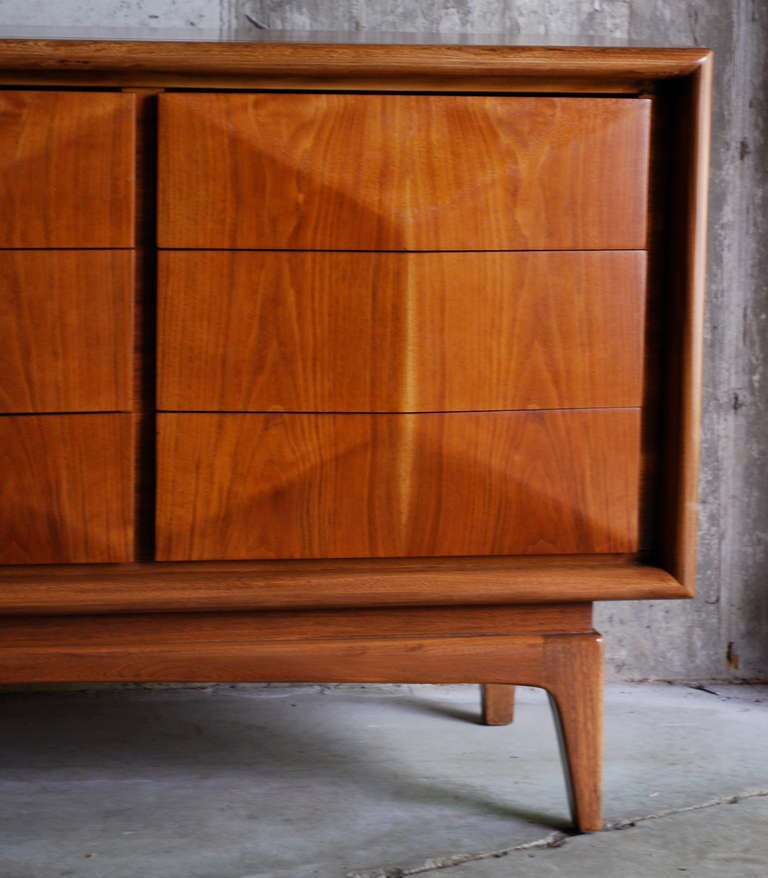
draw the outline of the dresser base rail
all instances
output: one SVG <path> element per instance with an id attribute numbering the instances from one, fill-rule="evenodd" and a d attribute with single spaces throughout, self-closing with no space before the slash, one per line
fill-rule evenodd
<path id="1" fill-rule="evenodd" d="M 559 605 L 538 607 L 479 607 L 290 613 L 175 614 L 33 617 L 0 618 L 0 683 L 115 682 L 231 682 L 484 683 L 483 721 L 491 725 L 512 721 L 513 684 L 544 688 L 549 695 L 558 728 L 574 823 L 582 832 L 601 829 L 602 715 L 602 639 L 591 627 L 591 605 Z"/>

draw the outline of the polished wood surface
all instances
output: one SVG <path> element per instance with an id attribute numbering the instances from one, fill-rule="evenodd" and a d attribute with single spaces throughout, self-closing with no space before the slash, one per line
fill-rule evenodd
<path id="1" fill-rule="evenodd" d="M 695 583 L 696 466 L 699 440 L 701 326 L 708 133 L 711 92 L 712 53 L 704 49 L 556 48 L 494 46 L 392 45 L 237 44 L 116 42 L 80 40 L 62 42 L 35 39 L 0 41 L 0 83 L 33 96 L 47 94 L 37 90 L 48 86 L 76 87 L 161 88 L 166 87 L 246 89 L 287 88 L 313 91 L 374 89 L 394 92 L 433 91 L 482 92 L 585 94 L 613 91 L 652 97 L 655 130 L 670 126 L 671 136 L 655 141 L 656 164 L 668 166 L 667 198 L 654 201 L 651 225 L 668 216 L 667 236 L 649 239 L 651 262 L 662 265 L 654 301 L 664 305 L 650 315 L 659 337 L 669 343 L 659 373 L 662 379 L 658 436 L 643 458 L 647 489 L 643 489 L 644 520 L 650 522 L 643 557 L 679 578 L 685 594 L 692 595 Z M 148 212 L 140 221 L 141 234 L 152 241 L 152 219 Z M 145 133 L 155 127 L 151 110 L 140 120 Z M 144 472 L 150 472 L 152 461 L 144 442 Z M 117 96 L 82 92 L 71 97 L 108 98 Z M 564 594 L 582 594 L 580 585 L 573 589 L 563 582 Z M 654 588 L 652 566 L 642 590 Z M 677 591 L 664 580 L 658 581 L 661 592 Z M 657 413 L 648 410 L 643 420 L 650 425 Z M 619 595 L 622 590 L 601 582 L 601 587 Z M 151 314 L 151 283 L 144 284 Z M 148 521 L 146 501 L 141 516 Z"/>
<path id="2" fill-rule="evenodd" d="M 545 635 L 505 636 L 317 639 L 313 641 L 244 639 L 229 640 L 223 628 L 218 639 L 200 642 L 193 640 L 167 643 L 158 637 L 152 643 L 73 644 L 59 650 L 57 643 L 0 647 L 0 680 L 7 682 L 148 681 L 199 682 L 202 659 L 208 682 L 350 682 L 423 683 L 476 682 L 483 679 L 506 683 L 512 677 L 526 685 L 536 685 L 533 679 L 539 679 Z"/>
<path id="3" fill-rule="evenodd" d="M 665 570 L 614 556 L 549 556 L 520 557 L 280 561 L 244 562 L 147 563 L 124 565 L 55 565 L 32 568 L 0 566 L 0 612 L 4 614 L 88 614 L 271 609 L 296 609 L 317 607 L 456 606 L 510 603 L 530 604 L 572 601 L 680 598 L 687 595 L 678 582 Z"/>
<path id="4" fill-rule="evenodd" d="M 540 412 L 404 415 L 160 414 L 158 445 L 157 558 L 163 560 L 521 554 L 635 551 L 637 536 L 640 413 L 634 409 Z"/>
<path id="5" fill-rule="evenodd" d="M 699 48 L 563 47 L 453 44 L 433 35 L 413 44 L 381 39 L 388 44 L 344 44 L 350 34 L 341 32 L 337 43 L 313 43 L 305 31 L 292 43 L 288 32 L 277 42 L 261 42 L 259 38 L 273 35 L 258 31 L 254 40 L 235 42 L 191 42 L 187 31 L 183 41 L 138 41 L 18 39 L 0 40 L 0 84 L 27 83 L 32 76 L 37 83 L 52 84 L 247 89 L 261 88 L 476 92 L 480 91 L 582 93 L 615 92 L 648 93 L 658 80 L 689 77 L 711 58 L 710 50 Z"/>
<path id="6" fill-rule="evenodd" d="M 687 596 L 693 592 L 706 174 L 711 57 L 705 50 L 555 49 L 466 46 L 203 45 L 17 40 L 0 43 L 0 195 L 0 248 L 120 248 L 139 240 L 136 403 L 142 423 L 136 456 L 132 415 L 3 416 L 0 420 L 0 558 L 22 565 L 0 569 L 0 626 L 0 682 L 221 680 L 482 683 L 488 722 L 510 720 L 514 684 L 547 688 L 559 720 L 577 828 L 600 829 L 601 701 L 600 638 L 588 629 L 588 604 L 563 608 L 562 601 Z M 160 242 L 168 248 L 293 249 L 287 273 L 278 254 L 206 254 L 239 293 L 228 312 L 205 290 L 214 274 L 204 259 L 160 293 L 164 336 L 159 380 L 170 407 L 200 408 L 203 388 L 212 407 L 410 409 L 543 408 L 541 412 L 397 415 L 162 414 L 158 535 L 166 557 L 209 557 L 210 547 L 233 551 L 340 552 L 339 535 L 362 552 L 531 551 L 528 557 L 383 558 L 111 564 L 133 556 L 133 501 L 137 497 L 145 536 L 152 524 L 153 476 L 155 87 L 229 91 L 162 96 Z M 636 282 L 643 254 L 594 254 L 594 259 L 630 260 L 633 282 L 578 270 L 593 254 L 301 254 L 297 250 L 638 250 L 648 246 L 653 290 L 646 302 Z M 16 398 L 33 395 L 24 365 L 60 406 L 67 371 L 38 367 L 55 346 L 26 330 L 0 365 Z M 513 320 L 497 278 L 515 279 L 519 259 L 521 307 Z M 213 336 L 209 352 L 197 338 L 180 306 L 195 306 Z M 269 332 L 242 265 L 248 265 L 276 319 Z M 548 272 L 557 288 L 533 282 L 537 259 L 552 261 Z M 101 378 L 94 367 L 77 381 L 83 400 Z M 30 325 L 25 308 L 44 305 L 24 296 L 10 320 Z M 105 316 L 66 302 L 67 317 L 97 320 Z M 650 212 L 647 208 L 651 105 L 654 131 Z M 138 98 L 84 89 L 146 89 Z M 568 548 L 626 555 L 548 555 Z M 141 536 L 139 558 L 151 558 L 151 540 Z M 134 167 L 143 193 L 133 206 Z M 646 333 L 644 389 L 638 372 Z M 371 303 L 355 312 L 353 292 Z M 335 284 L 329 266 L 346 265 Z M 82 91 L 44 92 L 50 84 Z M 264 94 L 270 88 L 311 94 Z"/>
<path id="7" fill-rule="evenodd" d="M 129 251 L 48 251 L 10 250 L 0 252 L 0 412 L 77 412 L 130 410 L 132 406 L 133 288 L 133 258 Z"/>
<path id="8" fill-rule="evenodd" d="M 117 621 L 113 639 L 100 618 L 56 620 L 26 628 L 23 620 L 0 625 L 4 640 L 0 653 L 0 682 L 123 681 L 199 681 L 202 662 L 208 681 L 324 682 L 331 679 L 344 682 L 469 683 L 485 680 L 496 686 L 514 683 L 541 687 L 549 691 L 560 735 L 574 822 L 582 832 L 601 829 L 602 719 L 601 638 L 596 633 L 498 635 L 491 633 L 455 635 L 395 633 L 389 636 L 348 636 L 331 619 L 321 636 L 274 637 L 267 622 L 265 635 L 259 636 L 254 626 L 233 625 L 225 614 L 177 619 L 174 615 Z"/>
<path id="9" fill-rule="evenodd" d="M 640 406 L 642 401 L 645 259 L 644 252 L 408 253 L 195 252 L 161 252 L 159 278 L 158 405 L 165 410 L 388 412 Z"/>
<path id="10" fill-rule="evenodd" d="M 162 248 L 338 249 L 371 250 L 639 249 L 645 246 L 650 103 L 649 99 L 330 94 L 194 94 L 161 94 L 160 111 L 158 241 Z"/>
<path id="11" fill-rule="evenodd" d="M 667 200 L 658 206 L 673 218 L 667 228 L 669 235 L 665 242 L 667 272 L 663 288 L 667 292 L 664 318 L 670 332 L 663 362 L 664 369 L 662 427 L 662 460 L 659 474 L 658 535 L 658 558 L 682 584 L 690 597 L 695 593 L 699 510 L 698 478 L 701 452 L 702 377 L 706 274 L 706 243 L 713 73 L 711 56 L 703 62 L 692 76 L 669 84 L 663 111 L 670 134 L 664 146 L 671 157 L 668 170 L 670 189 Z"/>
<path id="12" fill-rule="evenodd" d="M 129 247 L 133 244 L 134 222 L 134 153 L 135 125 L 133 96 L 123 94 L 31 91 L 0 91 L 0 203 L 0 247 L 35 248 L 88 248 Z"/>
<path id="13" fill-rule="evenodd" d="M 0 417 L 0 562 L 4 564 L 34 564 L 131 561 L 133 554 L 133 508 L 132 415 L 93 415 L 25 415 Z"/>
<path id="14" fill-rule="evenodd" d="M 500 684 L 483 684 L 481 688 L 481 706 L 482 720 L 485 725 L 496 726 L 509 724 L 514 721 L 515 698 L 515 686 Z"/>
<path id="15" fill-rule="evenodd" d="M 603 661 L 602 638 L 596 633 L 546 638 L 544 649 L 545 684 L 556 721 L 571 808 L 577 827 L 584 831 L 597 831 L 603 828 L 602 809 L 603 720 Z"/>
<path id="16" fill-rule="evenodd" d="M 311 639 L 492 635 L 587 633 L 592 630 L 592 605 L 587 603 L 520 606 L 488 606 L 466 607 L 457 612 L 455 608 L 401 608 L 217 613 L 174 612 L 113 616 L 106 625 L 103 615 L 0 617 L 0 644 L 40 648 L 55 643 L 61 648 L 86 643 L 92 647 L 147 646 L 158 640 L 165 643 L 206 642 L 225 638 L 231 641 L 275 640 L 288 641 Z M 498 693 L 507 687 L 491 686 Z"/>

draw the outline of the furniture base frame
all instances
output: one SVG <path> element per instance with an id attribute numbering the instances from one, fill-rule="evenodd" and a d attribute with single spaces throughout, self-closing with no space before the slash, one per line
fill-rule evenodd
<path id="1" fill-rule="evenodd" d="M 591 604 L 349 610 L 317 610 L 310 612 L 168 613 L 121 615 L 0 617 L 0 683 L 139 681 L 174 682 L 210 681 L 218 682 L 483 683 L 483 720 L 492 726 L 512 721 L 515 684 L 544 688 L 549 695 L 559 734 L 573 820 L 581 832 L 601 829 L 602 737 L 602 639 L 591 627 Z"/>

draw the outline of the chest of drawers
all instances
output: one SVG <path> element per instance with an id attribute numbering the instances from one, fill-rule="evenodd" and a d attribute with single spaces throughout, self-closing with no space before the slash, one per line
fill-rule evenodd
<path id="1" fill-rule="evenodd" d="M 698 413 L 710 60 L 706 50 L 555 49 L 455 46 L 125 43 L 8 41 L 0 44 L 0 608 L 0 680 L 9 682 L 122 680 L 472 682 L 484 684 L 486 722 L 510 720 L 514 683 L 547 688 L 560 723 L 576 823 L 585 830 L 600 827 L 601 641 L 590 625 L 594 599 L 690 597 L 693 589 Z"/>

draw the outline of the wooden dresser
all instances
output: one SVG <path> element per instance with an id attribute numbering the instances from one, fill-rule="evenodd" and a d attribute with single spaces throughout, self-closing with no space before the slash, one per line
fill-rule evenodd
<path id="1" fill-rule="evenodd" d="M 219 44 L 13 40 L 0 43 L 0 560 L 0 682 L 115 681 L 299 681 L 472 682 L 484 684 L 484 720 L 499 724 L 512 719 L 513 683 L 540 686 L 550 692 L 560 726 L 576 824 L 587 830 L 601 827 L 601 641 L 590 620 L 594 600 L 688 597 L 693 593 L 705 205 L 711 62 L 708 51 L 417 45 Z"/>

